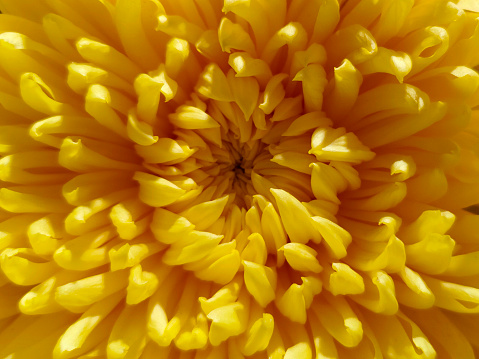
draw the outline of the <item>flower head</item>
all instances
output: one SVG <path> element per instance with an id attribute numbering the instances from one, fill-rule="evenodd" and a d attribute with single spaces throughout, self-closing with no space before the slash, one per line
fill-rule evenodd
<path id="1" fill-rule="evenodd" d="M 477 338 L 479 305 L 479 217 L 464 209 L 479 202 L 479 75 L 473 68 L 479 64 L 479 26 L 477 2 L 469 0 L 177 0 L 2 0 L 0 20 L 0 358 L 16 358 L 296 358 L 473 358 L 479 349 Z"/>

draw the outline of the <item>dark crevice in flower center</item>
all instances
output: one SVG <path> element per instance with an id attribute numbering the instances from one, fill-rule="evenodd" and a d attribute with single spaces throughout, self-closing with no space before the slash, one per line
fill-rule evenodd
<path id="1" fill-rule="evenodd" d="M 243 162 L 243 158 L 242 160 L 235 162 L 232 172 L 234 173 L 233 181 L 233 185 L 232 183 L 233 188 L 236 193 L 237 197 L 241 197 L 242 198 L 237 198 L 237 203 L 244 205 L 242 197 L 248 193 L 247 188 L 248 183 L 250 183 L 251 179 L 250 174 L 251 176 L 251 168 L 245 168 Z"/>
<path id="2" fill-rule="evenodd" d="M 242 165 L 242 161 L 243 159 L 241 157 L 240 161 L 237 161 L 234 166 L 234 171 L 237 178 L 245 174 L 245 170 Z"/>
<path id="3" fill-rule="evenodd" d="M 235 162 L 234 166 L 232 169 L 233 174 L 234 172 L 234 177 L 233 181 L 239 182 L 243 182 L 245 184 L 249 183 L 251 180 L 251 174 L 252 168 L 245 165 L 243 161 L 243 158 L 239 159 L 241 160 Z"/>
<path id="4" fill-rule="evenodd" d="M 226 154 L 219 159 L 217 163 L 222 165 L 222 171 L 224 176 L 230 180 L 230 192 L 235 194 L 235 203 L 240 207 L 245 207 L 245 200 L 246 196 L 251 196 L 255 193 L 251 178 L 252 173 L 258 158 L 264 157 L 264 153 L 268 151 L 268 145 L 259 141 L 242 142 L 238 139 L 228 133 L 223 139 L 222 147 Z"/>

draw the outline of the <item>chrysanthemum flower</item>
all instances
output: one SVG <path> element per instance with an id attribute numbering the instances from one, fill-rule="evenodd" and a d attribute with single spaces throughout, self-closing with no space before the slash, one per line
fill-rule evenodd
<path id="1" fill-rule="evenodd" d="M 437 358 L 472 359 L 479 351 L 479 217 L 466 209 L 479 202 L 479 75 L 473 68 L 479 64 L 479 6 L 476 0 L 1 0 L 0 25 L 0 359 L 71 358 L 208 358 L 333 359 L 364 358 Z"/>

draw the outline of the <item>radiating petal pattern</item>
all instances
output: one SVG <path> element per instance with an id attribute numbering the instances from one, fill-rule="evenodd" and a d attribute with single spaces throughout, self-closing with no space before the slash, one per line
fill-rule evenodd
<path id="1" fill-rule="evenodd" d="M 229 358 L 308 359 L 389 358 L 479 359 L 479 214 L 479 82 L 479 7 L 474 0 L 65 0 L 0 0 L 0 301 L 0 358 L 212 359 Z"/>

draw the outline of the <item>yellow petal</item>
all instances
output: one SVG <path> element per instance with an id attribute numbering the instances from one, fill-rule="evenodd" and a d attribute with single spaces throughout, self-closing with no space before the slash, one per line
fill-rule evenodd
<path id="1" fill-rule="evenodd" d="M 263 96 L 264 100 L 258 107 L 263 110 L 264 114 L 270 114 L 280 102 L 284 99 L 285 93 L 284 88 L 281 82 L 288 77 L 287 74 L 277 74 L 271 78 L 266 86 Z"/>
<path id="2" fill-rule="evenodd" d="M 462 313 L 479 313 L 479 289 L 477 288 L 445 281 L 423 275 L 424 280 L 429 287 L 436 298 L 435 305 L 438 307 L 452 311 Z"/>
<path id="3" fill-rule="evenodd" d="M 325 117 L 323 113 L 319 111 L 307 113 L 295 119 L 288 128 L 283 134 L 283 136 L 298 136 L 318 127 L 322 127 L 331 126 L 332 124 L 331 120 Z"/>
<path id="4" fill-rule="evenodd" d="M 325 296 L 325 300 L 321 300 L 314 306 L 312 308 L 322 325 L 332 337 L 338 341 L 342 345 L 346 347 L 356 347 L 363 338 L 363 333 L 362 324 L 346 300 L 342 297 L 337 297 Z"/>
<path id="5" fill-rule="evenodd" d="M 141 1 L 120 0 L 116 5 L 115 10 L 115 18 L 116 28 L 127 55 L 131 59 L 137 64 L 141 64 L 145 68 L 152 68 L 159 62 L 159 58 L 152 45 L 150 44 L 143 28 L 141 13 L 142 8 Z"/>
<path id="6" fill-rule="evenodd" d="M 477 3 L 471 0 L 460 0 L 457 5 L 461 8 L 467 10 L 478 12 L 479 12 L 479 7 Z"/>
<path id="7" fill-rule="evenodd" d="M 340 5 L 338 1 L 334 0 L 326 0 L 321 4 L 316 16 L 316 20 L 314 25 L 314 29 L 311 41 L 312 42 L 322 43 L 335 29 L 340 19 Z"/>
<path id="8" fill-rule="evenodd" d="M 195 225 L 198 230 L 205 230 L 216 222 L 220 217 L 223 213 L 225 207 L 229 200 L 229 196 L 227 195 L 211 201 L 206 201 L 191 207 L 179 214 Z"/>
<path id="9" fill-rule="evenodd" d="M 72 209 L 66 202 L 65 200 L 58 195 L 60 191 L 56 186 L 36 186 L 33 191 L 31 187 L 23 186 L 15 186 L 17 187 L 4 188 L 6 187 L 0 189 L 0 207 L 10 212 L 17 213 L 64 213 Z"/>
<path id="10" fill-rule="evenodd" d="M 126 104 L 129 107 L 130 100 L 119 92 L 108 88 L 98 84 L 93 84 L 88 89 L 85 99 L 85 110 L 100 124 L 122 137 L 127 137 L 126 125 L 115 109 L 118 110 Z"/>
<path id="11" fill-rule="evenodd" d="M 79 278 L 78 273 L 69 273 L 62 271 L 47 279 L 33 288 L 22 297 L 18 302 L 18 307 L 22 313 L 30 315 L 46 314 L 53 313 L 64 310 L 55 300 L 55 292 L 57 287 Z"/>
<path id="12" fill-rule="evenodd" d="M 263 308 L 275 298 L 276 280 L 277 276 L 275 271 L 269 267 L 248 261 L 243 261 L 244 271 L 244 280 L 247 289 L 250 293 Z"/>
<path id="13" fill-rule="evenodd" d="M 169 244 L 174 242 L 178 240 L 182 236 L 194 230 L 195 226 L 184 217 L 180 216 L 175 213 L 161 208 L 157 208 L 154 213 L 153 219 L 150 225 L 151 229 L 157 240 L 163 243 Z"/>
<path id="14" fill-rule="evenodd" d="M 388 40 L 396 35 L 404 24 L 414 4 L 414 0 L 400 0 L 396 1 L 388 1 L 382 10 L 381 15 L 377 23 L 373 27 L 372 32 L 378 43 L 386 43 Z"/>
<path id="15" fill-rule="evenodd" d="M 131 110 L 128 116 L 127 129 L 127 133 L 129 138 L 139 145 L 146 146 L 152 145 L 158 141 L 158 137 L 153 135 L 153 128 L 147 123 L 139 120 L 134 112 Z"/>
<path id="16" fill-rule="evenodd" d="M 356 135 L 350 132 L 345 133 L 344 129 L 335 129 L 319 128 L 313 133 L 312 140 L 311 149 L 309 153 L 314 154 L 319 161 L 342 161 L 354 163 L 358 163 L 371 160 L 376 155 L 371 150 L 360 141 Z"/>
<path id="17" fill-rule="evenodd" d="M 402 271 L 398 273 L 402 281 L 396 281 L 395 284 L 397 300 L 403 304 L 414 308 L 423 309 L 431 308 L 434 305 L 435 297 L 421 275 L 406 267 Z"/>
<path id="18" fill-rule="evenodd" d="M 136 172 L 133 178 L 139 182 L 140 186 L 139 198 L 145 203 L 153 207 L 162 207 L 174 202 L 187 192 L 166 179 L 150 174 L 142 172 Z"/>
<path id="19" fill-rule="evenodd" d="M 137 153 L 148 163 L 154 163 L 152 164 L 161 163 L 172 164 L 183 161 L 193 155 L 196 151 L 188 146 L 188 144 L 183 141 L 162 137 L 150 145 L 142 146 L 136 146 Z"/>
<path id="20" fill-rule="evenodd" d="M 63 241 L 60 239 L 66 235 L 63 229 L 63 220 L 62 216 L 49 215 L 38 220 L 32 223 L 28 228 L 27 234 L 31 245 L 34 252 L 40 255 L 46 255 L 53 254 Z"/>
<path id="21" fill-rule="evenodd" d="M 272 315 L 268 313 L 263 313 L 261 318 L 257 319 L 248 331 L 247 334 L 247 338 L 242 351 L 246 356 L 250 356 L 255 353 L 266 349 L 268 345 L 273 332 L 274 326 L 274 319 Z"/>
<path id="22" fill-rule="evenodd" d="M 325 45 L 328 55 L 329 62 L 336 66 L 344 59 L 347 58 L 355 65 L 365 61 L 373 57 L 377 52 L 377 45 L 375 39 L 367 29 L 358 24 L 354 24 L 337 31 L 328 39 Z"/>
<path id="23" fill-rule="evenodd" d="M 283 250 L 286 260 L 293 269 L 300 271 L 310 271 L 315 273 L 319 273 L 322 269 L 317 258 L 317 252 L 313 249 L 306 245 L 299 243 L 287 243 L 278 250 Z"/>
<path id="24" fill-rule="evenodd" d="M 197 261 L 207 256 L 209 252 L 216 247 L 224 236 L 222 235 L 218 235 L 208 232 L 203 232 L 194 230 L 188 233 L 182 238 L 176 242 L 173 243 L 163 256 L 163 263 L 170 265 L 180 265 Z"/>
<path id="25" fill-rule="evenodd" d="M 310 306 L 315 295 L 321 292 L 322 286 L 320 280 L 314 277 L 302 277 L 302 284 L 300 285 L 295 283 L 291 284 L 287 290 L 276 298 L 275 302 L 277 307 L 282 314 L 294 322 L 304 324 L 307 319 L 307 310 Z"/>
<path id="26" fill-rule="evenodd" d="M 202 31 L 200 27 L 190 22 L 186 21 L 183 17 L 174 15 L 166 16 L 168 15 L 160 15 L 158 18 L 157 30 L 166 33 L 172 37 L 176 37 L 184 39 L 193 44 L 195 44 L 202 33 Z"/>
<path id="27" fill-rule="evenodd" d="M 175 345 L 180 349 L 184 351 L 196 349 L 203 349 L 207 345 L 208 341 L 208 329 L 206 316 L 201 313 L 197 315 L 195 327 L 190 331 L 185 331 L 180 334 L 175 340 Z"/>
<path id="28" fill-rule="evenodd" d="M 127 80 L 132 81 L 140 71 L 140 70 L 129 58 L 122 54 L 112 47 L 106 44 L 86 38 L 81 38 L 76 43 L 77 50 L 84 59 L 91 63 L 98 65 L 103 68 L 110 70 L 121 77 L 123 77 Z"/>
<path id="29" fill-rule="evenodd" d="M 295 75 L 293 81 L 301 81 L 302 83 L 304 101 L 305 105 L 305 109 L 307 112 L 318 111 L 322 110 L 323 102 L 323 92 L 327 83 L 325 70 L 320 64 L 310 64 Z"/>
<path id="30" fill-rule="evenodd" d="M 275 33 L 270 39 L 264 48 L 261 54 L 261 58 L 270 64 L 280 48 L 285 45 L 289 46 L 289 51 L 293 53 L 298 50 L 303 50 L 306 45 L 307 39 L 307 34 L 304 28 L 301 23 L 297 22 L 291 22 L 285 26 Z M 285 67 L 288 68 L 287 64 Z"/>
<path id="31" fill-rule="evenodd" d="M 196 107 L 184 105 L 179 107 L 176 113 L 170 115 L 169 118 L 171 123 L 176 126 L 180 128 L 187 129 L 201 129 L 216 128 L 220 126 L 212 117 L 205 112 L 200 109 Z"/>
<path id="32" fill-rule="evenodd" d="M 159 282 L 157 277 L 154 273 L 143 271 L 141 265 L 139 264 L 130 269 L 129 283 L 127 289 L 126 303 L 130 305 L 134 305 L 139 303 L 150 297 L 157 289 Z"/>
<path id="33" fill-rule="evenodd" d="M 321 237 L 314 225 L 311 216 L 304 206 L 293 196 L 284 190 L 278 189 L 270 189 L 271 192 L 275 198 L 281 216 L 281 220 L 287 233 L 290 238 L 290 241 L 304 244 L 311 240 L 318 242 L 320 241 Z"/>
<path id="34" fill-rule="evenodd" d="M 395 182 L 390 184 L 384 185 L 369 189 L 362 194 L 360 190 L 355 193 L 358 197 L 364 194 L 364 198 L 352 199 L 344 199 L 342 204 L 345 208 L 352 209 L 359 209 L 367 211 L 380 211 L 392 208 L 401 203 L 406 196 L 407 190 L 406 184 L 402 182 Z"/>
<path id="35" fill-rule="evenodd" d="M 261 226 L 264 239 L 268 249 L 273 250 L 277 250 L 287 242 L 286 232 L 285 231 L 282 223 L 281 218 L 271 203 L 270 203 L 262 210 L 261 222 Z"/>
<path id="36" fill-rule="evenodd" d="M 135 266 L 136 265 L 149 256 L 154 254 L 161 250 L 164 247 L 159 243 L 152 242 L 146 243 L 138 242 L 140 243 L 121 243 L 110 249 L 108 253 L 110 264 L 111 271 L 115 271 L 126 268 Z"/>
<path id="37" fill-rule="evenodd" d="M 135 91 L 138 96 L 137 111 L 140 118 L 149 123 L 155 122 L 160 101 L 160 96 L 162 96 L 161 101 L 167 102 L 176 97 L 178 90 L 178 84 L 166 74 L 164 65 L 160 65 L 158 69 L 147 74 L 140 74 L 135 80 L 134 85 Z"/>
<path id="38" fill-rule="evenodd" d="M 291 347 L 287 349 L 287 350 L 284 356 L 284 359 L 312 359 L 313 357 L 312 351 L 310 346 L 309 343 L 298 343 Z"/>
<path id="39" fill-rule="evenodd" d="M 220 284 L 227 284 L 232 280 L 240 268 L 241 264 L 241 260 L 240 253 L 235 249 L 228 253 L 216 259 L 211 259 L 215 253 L 215 250 L 219 248 L 221 245 L 213 250 L 209 256 L 200 261 L 207 263 L 207 266 L 199 270 L 195 271 L 195 274 L 199 279 L 211 281 Z"/>
<path id="40" fill-rule="evenodd" d="M 89 230 L 73 239 L 67 241 L 54 252 L 53 258 L 56 263 L 63 268 L 71 270 L 81 271 L 99 267 L 107 263 L 108 261 L 108 251 L 116 244 L 113 242 L 106 243 L 115 236 L 115 232 L 106 230 L 101 229 L 97 230 Z"/>
<path id="41" fill-rule="evenodd" d="M 360 246 L 352 248 L 349 250 L 347 262 L 355 268 L 364 271 L 369 271 L 383 269 L 390 273 L 398 272 L 403 269 L 407 261 L 408 255 L 403 242 L 393 235 L 385 243 L 376 242 L 367 242 Z"/>
<path id="42" fill-rule="evenodd" d="M 313 309 L 308 315 L 308 319 L 310 326 L 314 345 L 316 353 L 321 358 L 328 359 L 337 358 L 338 355 L 334 340 L 328 332 L 324 328 L 321 324 L 314 311 L 314 306 Z"/>
<path id="43" fill-rule="evenodd" d="M 228 339 L 229 337 L 238 335 L 245 330 L 244 315 L 245 308 L 243 304 L 239 302 L 225 305 L 217 308 L 208 313 L 207 317 L 213 322 L 210 324 L 209 339 L 210 343 L 215 346 Z"/>
<path id="44" fill-rule="evenodd" d="M 334 86 L 332 92 L 327 96 L 324 104 L 324 108 L 327 113 L 336 118 L 345 116 L 354 104 L 358 96 L 359 90 L 363 80 L 362 73 L 352 64 L 350 60 L 346 59 L 345 58 L 339 66 L 334 68 L 334 78 L 333 82 Z"/>
<path id="45" fill-rule="evenodd" d="M 122 289 L 126 288 L 128 281 L 127 272 L 121 271 L 109 272 L 89 277 L 70 283 L 58 287 L 55 294 L 55 298 L 58 303 L 69 310 L 75 311 L 97 302 Z"/>
<path id="46" fill-rule="evenodd" d="M 259 96 L 259 87 L 258 82 L 254 79 L 250 77 L 232 77 L 233 73 L 229 71 L 228 76 L 228 80 L 232 89 L 234 99 L 237 104 L 243 113 L 245 121 L 249 121 L 254 110 L 256 108 Z"/>
<path id="47" fill-rule="evenodd" d="M 28 259 L 33 253 L 33 251 L 26 248 L 17 248 L 19 249 L 8 248 L 3 251 L 0 257 L 0 262 L 2 270 L 9 280 L 18 285 L 29 285 L 38 284 L 54 274 L 59 269 L 53 261 L 49 262 L 38 261 L 38 259 L 34 261 Z M 30 258 L 35 259 L 34 255 Z"/>
<path id="48" fill-rule="evenodd" d="M 226 101 L 228 102 L 233 100 L 233 97 L 231 89 L 226 77 L 222 70 L 219 68 L 217 64 L 209 64 L 206 68 L 200 77 L 197 87 L 197 91 L 201 94 L 209 98 L 219 101 Z"/>
<path id="49" fill-rule="evenodd" d="M 424 273 L 433 274 L 438 274 L 444 272 L 447 268 L 449 266 L 455 245 L 454 241 L 449 235 L 433 234 L 426 235 L 420 242 L 405 246 L 406 254 L 406 262 L 411 268 Z"/>
<path id="50" fill-rule="evenodd" d="M 362 294 L 349 297 L 366 308 L 374 312 L 389 315 L 395 314 L 398 310 L 398 303 L 395 294 L 395 288 L 393 279 L 384 271 L 372 271 L 363 277 L 365 280 L 365 292 Z"/>
<path id="51" fill-rule="evenodd" d="M 67 82 L 69 87 L 76 92 L 83 95 L 90 86 L 94 84 L 99 84 L 108 87 L 120 89 L 127 92 L 131 92 L 131 87 L 128 82 L 113 73 L 92 65 L 72 62 L 68 66 L 68 75 Z"/>
<path id="52" fill-rule="evenodd" d="M 253 42 L 251 38 L 247 32 L 238 24 L 233 23 L 232 21 L 225 17 L 221 21 L 218 30 L 218 37 L 221 47 L 224 52 L 230 53 L 231 49 L 240 50 L 244 51 L 253 55 L 255 54 L 255 47 Z"/>
<path id="53" fill-rule="evenodd" d="M 455 215 L 449 211 L 435 210 L 426 210 L 420 214 L 420 216 L 413 222 L 404 226 L 398 234 L 402 238 L 405 243 L 416 243 L 422 240 L 431 233 L 444 234 L 450 230 L 455 221 Z"/>
<path id="54" fill-rule="evenodd" d="M 140 219 L 147 211 L 136 203 L 123 202 L 113 206 L 110 212 L 110 217 L 113 224 L 116 228 L 120 238 L 130 240 L 140 235 L 146 231 L 148 227 L 150 217 L 147 217 Z"/>
<path id="55" fill-rule="evenodd" d="M 394 51 L 380 46 L 375 56 L 361 64 L 358 65 L 358 69 L 365 75 L 379 72 L 391 74 L 396 77 L 399 82 L 403 83 L 404 77 L 408 75 L 412 68 L 412 62 L 410 57 L 407 53 Z"/>
<path id="56" fill-rule="evenodd" d="M 437 353 L 429 341 L 427 337 L 423 333 L 420 327 L 416 325 L 414 321 L 401 314 L 394 316 L 381 316 L 381 320 L 377 315 L 371 314 L 371 327 L 383 352 L 389 350 L 399 356 L 403 356 L 409 358 L 436 358 Z M 388 339 L 392 337 L 396 338 L 392 342 Z M 406 330 L 406 325 L 408 329 Z"/>
<path id="57" fill-rule="evenodd" d="M 471 359 L 475 358 L 474 350 L 471 344 L 461 330 L 455 326 L 442 310 L 435 308 L 434 309 L 428 310 L 415 311 L 408 314 L 420 328 L 428 333 L 427 335 L 436 342 L 441 343 L 441 346 L 436 346 L 436 351 L 438 352 L 438 356 L 441 355 L 460 358 Z M 446 332 L 441 330 L 446 327 L 451 329 Z"/>
<path id="58" fill-rule="evenodd" d="M 55 99 L 55 96 L 50 88 L 39 76 L 33 73 L 24 73 L 20 80 L 20 87 L 21 95 L 24 100 L 31 108 L 48 115 L 57 115 L 61 113 L 75 113 L 69 105 L 61 103 Z"/>
<path id="59" fill-rule="evenodd" d="M 85 172 L 93 170 L 102 169 L 136 170 L 138 166 L 132 163 L 125 162 L 112 159 L 88 147 L 81 139 L 75 140 L 66 137 L 61 144 L 58 161 L 62 166 L 73 171 L 81 172 Z"/>
<path id="60" fill-rule="evenodd" d="M 450 276 L 473 276 L 479 274 L 479 268 L 476 264 L 479 257 L 479 251 L 475 251 L 469 253 L 452 256 L 450 260 L 447 268 L 444 272 L 445 275 Z"/>
<path id="61" fill-rule="evenodd" d="M 2 305 L 0 308 L 0 320 L 4 321 L 9 318 L 19 313 L 19 309 L 21 311 L 20 302 L 23 298 L 24 291 L 23 288 L 12 283 L 2 284 L 2 290 L 0 294 L 0 300 L 2 301 Z"/>
<path id="62" fill-rule="evenodd" d="M 365 288 L 363 278 L 356 272 L 350 267 L 346 263 L 332 263 L 331 267 L 335 271 L 330 275 L 329 282 L 330 290 L 333 295 L 360 294 L 364 292 Z"/>
<path id="63" fill-rule="evenodd" d="M 116 318 L 111 317 L 107 318 L 117 305 L 121 298 L 118 294 L 95 304 L 84 313 L 76 322 L 69 326 L 57 342 L 53 351 L 53 358 L 58 359 L 65 359 L 85 353 L 106 336 L 101 332 L 107 328 L 110 323 Z"/>
<path id="64" fill-rule="evenodd" d="M 228 63 L 232 69 L 236 72 L 236 77 L 246 77 L 253 76 L 257 78 L 261 85 L 265 84 L 271 79 L 272 74 L 271 70 L 269 66 L 264 60 L 253 58 L 249 53 L 243 52 L 234 52 L 229 57 Z"/>
<path id="65" fill-rule="evenodd" d="M 225 285 L 216 292 L 212 297 L 208 299 L 204 297 L 199 297 L 199 302 L 204 313 L 207 314 L 213 310 L 218 308 L 226 304 L 230 304 L 236 301 L 238 297 L 242 282 L 238 280 L 238 278 L 234 280 Z"/>
<path id="66" fill-rule="evenodd" d="M 122 310 L 113 327 L 108 341 L 107 350 L 107 358 L 120 359 L 131 357 L 139 357 L 141 354 L 147 342 L 146 328 L 145 324 L 146 310 L 146 305 L 144 304 L 133 306 L 128 306 Z"/>
<path id="67" fill-rule="evenodd" d="M 262 236 L 258 233 L 252 233 L 248 238 L 248 242 L 246 246 L 243 250 L 241 254 L 241 258 L 246 261 L 253 262 L 261 265 L 265 265 L 267 258 L 268 253 L 267 252 L 266 245 Z"/>
<path id="68" fill-rule="evenodd" d="M 347 246 L 351 243 L 352 239 L 350 234 L 343 228 L 337 224 L 325 218 L 316 216 L 312 218 L 316 227 L 319 232 L 324 240 L 323 242 L 327 249 L 330 254 L 334 258 L 339 259 L 343 257 L 347 254 L 346 250 Z"/>

